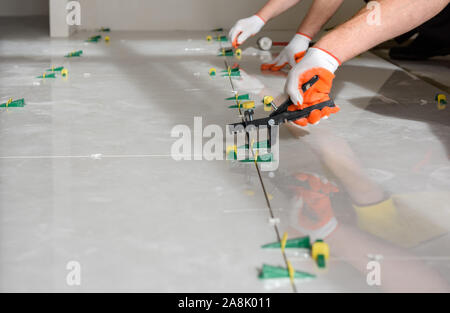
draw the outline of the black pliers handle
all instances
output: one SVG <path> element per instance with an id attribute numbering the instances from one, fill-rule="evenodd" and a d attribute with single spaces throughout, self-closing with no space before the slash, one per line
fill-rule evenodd
<path id="1" fill-rule="evenodd" d="M 231 131 L 234 132 L 240 131 L 249 126 L 253 126 L 258 127 L 265 126 L 270 127 L 288 122 L 292 122 L 302 118 L 308 117 L 313 110 L 321 110 L 326 107 L 335 107 L 334 101 L 330 99 L 330 100 L 311 106 L 301 110 L 295 111 L 288 111 L 289 106 L 293 105 L 293 104 L 289 97 L 287 100 L 274 111 L 268 117 L 254 120 L 253 117 L 253 110 L 249 110 L 245 112 L 244 120 L 242 122 L 238 123 L 231 124 L 230 127 Z M 301 86 L 304 93 L 320 79 L 317 75 Z"/>

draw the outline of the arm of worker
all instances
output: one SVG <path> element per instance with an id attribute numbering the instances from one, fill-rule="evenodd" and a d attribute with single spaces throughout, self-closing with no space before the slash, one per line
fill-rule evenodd
<path id="1" fill-rule="evenodd" d="M 235 48 L 240 45 L 244 43 L 248 38 L 257 34 L 268 21 L 284 12 L 295 5 L 302 0 L 269 0 L 262 9 L 258 11 L 255 15 L 238 21 L 236 23 L 232 28 L 229 33 L 229 38 Z"/>
<path id="2" fill-rule="evenodd" d="M 318 33 L 321 29 L 337 11 L 342 4 L 344 0 L 314 0 L 306 16 L 303 20 L 298 29 L 296 34 L 290 42 L 272 62 L 266 64 L 262 64 L 261 70 L 279 71 L 288 65 L 295 66 L 303 57 L 309 47 L 310 42 Z"/>
<path id="3" fill-rule="evenodd" d="M 307 52 L 303 58 L 289 73 L 285 89 L 294 104 L 289 110 L 301 110 L 329 100 L 329 93 L 331 89 L 335 71 L 341 64 L 383 42 L 406 32 L 420 25 L 435 16 L 449 4 L 450 0 L 379 0 L 374 2 L 374 7 L 366 7 L 348 21 L 326 35 L 311 48 Z M 317 124 L 321 119 L 339 111 L 338 107 L 326 108 L 319 110 L 312 110 L 308 118 L 295 122 L 301 126 L 308 123 Z M 304 94 L 300 87 L 315 76 L 319 76 L 319 80 Z"/>
<path id="4" fill-rule="evenodd" d="M 299 27 L 297 32 L 305 34 L 312 38 L 314 38 L 322 28 L 330 19 L 336 12 L 342 4 L 344 0 L 314 0 L 306 16 L 303 20 Z"/>

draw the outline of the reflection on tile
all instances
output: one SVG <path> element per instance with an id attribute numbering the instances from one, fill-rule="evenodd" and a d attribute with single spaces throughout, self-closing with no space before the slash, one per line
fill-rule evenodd
<path id="1" fill-rule="evenodd" d="M 208 76 L 209 68 L 224 69 L 223 58 L 217 58 L 218 43 L 206 44 L 204 32 L 111 32 L 111 44 L 100 43 L 84 45 L 83 40 L 92 34 L 79 33 L 69 40 L 17 39 L 10 37 L 0 51 L 0 97 L 25 97 L 28 105 L 22 110 L 9 109 L 0 111 L 0 230 L 0 288 L 4 291 L 76 291 L 80 290 L 135 291 L 219 291 L 292 292 L 289 280 L 261 282 L 256 277 L 263 263 L 285 266 L 280 251 L 263 251 L 261 245 L 277 240 L 274 228 L 268 223 L 269 213 L 254 165 L 222 161 L 175 161 L 169 156 L 175 138 L 171 137 L 171 129 L 180 123 L 193 128 L 194 116 L 202 116 L 203 127 L 213 124 L 222 126 L 240 119 L 223 99 L 233 95 L 228 78 Z M 280 161 L 278 171 L 261 173 L 274 213 L 280 220 L 279 228 L 292 238 L 305 235 L 326 240 L 331 248 L 331 257 L 326 271 L 318 270 L 306 251 L 288 251 L 288 257 L 296 269 L 317 274 L 317 280 L 296 283 L 299 292 L 326 291 L 376 291 L 447 290 L 450 277 L 448 245 L 450 221 L 449 136 L 449 110 L 438 110 L 434 102 L 435 88 L 411 77 L 371 54 L 365 54 L 340 68 L 332 94 L 343 110 L 317 126 L 300 129 L 292 126 L 282 127 L 280 135 Z M 244 74 L 233 82 L 239 93 L 249 92 L 255 101 L 257 117 L 267 115 L 260 102 L 264 95 L 271 95 L 281 102 L 286 73 L 260 73 L 260 55 L 245 54 L 240 62 Z M 50 65 L 63 65 L 69 69 L 69 80 L 42 81 L 33 78 Z M 83 275 L 81 287 L 71 287 L 66 284 L 67 261 L 80 261 Z M 381 263 L 383 285 L 374 288 L 367 284 L 367 264 L 375 259 Z M 63 59 L 63 54 L 78 48 L 86 51 L 81 59 Z"/>

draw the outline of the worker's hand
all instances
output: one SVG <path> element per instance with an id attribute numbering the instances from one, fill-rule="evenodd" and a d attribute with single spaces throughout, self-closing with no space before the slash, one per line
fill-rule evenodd
<path id="1" fill-rule="evenodd" d="M 289 107 L 289 111 L 303 110 L 308 107 L 330 100 L 329 94 L 331 90 L 333 80 L 335 76 L 334 73 L 340 65 L 340 61 L 335 57 L 326 51 L 319 48 L 310 48 L 300 62 L 293 67 L 289 73 L 285 87 L 285 91 L 289 96 L 294 105 Z M 321 110 L 313 110 L 307 118 L 303 118 L 293 123 L 301 126 L 305 126 L 309 123 L 316 124 L 323 118 L 327 118 L 330 114 L 339 112 L 339 108 L 337 107 L 326 107 Z M 314 84 L 304 93 L 302 90 L 303 85 L 315 76 L 319 76 L 319 80 Z"/>
<path id="2" fill-rule="evenodd" d="M 311 38 L 301 33 L 297 33 L 287 46 L 283 49 L 279 55 L 274 61 L 270 63 L 262 64 L 261 70 L 279 71 L 289 64 L 293 68 L 303 57 L 308 49 Z"/>
<path id="3" fill-rule="evenodd" d="M 249 37 L 253 36 L 258 33 L 265 24 L 265 22 L 262 18 L 257 15 L 250 16 L 252 17 L 239 20 L 232 28 L 229 33 L 229 39 L 232 43 L 233 47 L 236 48 L 240 45 L 244 43 Z"/>

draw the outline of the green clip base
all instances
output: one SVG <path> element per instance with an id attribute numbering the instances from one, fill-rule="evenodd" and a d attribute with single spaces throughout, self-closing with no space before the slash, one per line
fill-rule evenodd
<path id="1" fill-rule="evenodd" d="M 237 160 L 237 156 L 235 152 L 234 151 L 230 151 L 227 156 L 226 160 Z"/>
<path id="2" fill-rule="evenodd" d="M 286 243 L 285 248 L 287 249 L 291 248 L 292 249 L 311 249 L 310 236 L 305 236 L 307 237 L 303 237 L 291 239 L 287 240 Z M 272 249 L 281 248 L 281 244 L 280 242 L 277 242 L 268 244 L 262 246 L 263 249 Z"/>
<path id="3" fill-rule="evenodd" d="M 225 36 L 219 36 L 214 38 L 215 41 L 224 42 L 228 42 L 228 38 Z"/>
<path id="4" fill-rule="evenodd" d="M 222 77 L 240 77 L 241 75 L 241 73 L 239 72 L 230 72 L 232 73 L 223 74 Z"/>
<path id="5" fill-rule="evenodd" d="M 101 35 L 96 35 L 98 36 L 93 36 L 89 38 L 87 38 L 89 39 L 85 41 L 87 42 L 93 42 L 97 43 L 102 37 Z"/>
<path id="6" fill-rule="evenodd" d="M 65 68 L 62 66 L 60 67 L 59 67 L 48 69 L 45 71 L 52 72 L 60 72 Z"/>
<path id="7" fill-rule="evenodd" d="M 325 256 L 323 255 L 319 255 L 317 256 L 317 260 L 316 262 L 318 267 L 322 269 L 325 268 L 326 268 L 326 263 Z"/>
<path id="8" fill-rule="evenodd" d="M 41 78 L 43 79 L 50 78 L 56 78 L 55 74 L 53 73 L 49 73 L 51 74 L 46 74 L 45 77 L 43 75 L 39 76 L 35 77 L 37 78 Z"/>
<path id="9" fill-rule="evenodd" d="M 247 109 L 243 107 L 243 104 L 239 105 L 231 105 L 227 107 L 230 109 L 238 109 L 240 108 L 245 110 Z"/>
<path id="10" fill-rule="evenodd" d="M 231 97 L 224 99 L 229 101 L 240 100 L 250 100 L 250 98 L 249 94 L 244 94 L 246 95 L 241 95 L 237 97 Z"/>
<path id="11" fill-rule="evenodd" d="M 262 280 L 267 279 L 288 278 L 290 278 L 288 270 L 284 268 L 280 267 L 272 266 L 264 264 L 261 272 L 258 278 Z M 299 271 L 295 271 L 294 276 L 295 279 L 311 279 L 316 277 L 315 275 L 308 273 Z"/>
<path id="12" fill-rule="evenodd" d="M 13 101 L 6 106 L 6 103 L 0 104 L 0 107 L 3 108 L 9 107 L 7 108 L 14 107 L 23 107 L 25 106 L 25 102 L 24 99 L 19 99 L 14 101 Z"/>
<path id="13" fill-rule="evenodd" d="M 239 72 L 240 70 L 240 68 L 238 67 L 234 68 L 231 68 L 230 71 L 231 73 L 235 72 Z M 222 70 L 222 73 L 228 73 L 228 70 Z"/>
<path id="14" fill-rule="evenodd" d="M 269 163 L 273 161 L 273 157 L 272 153 L 268 153 L 268 154 L 260 156 L 257 157 L 256 163 Z M 239 162 L 244 163 L 254 163 L 255 161 L 254 159 L 245 159 L 247 160 L 242 160 Z"/>
<path id="15" fill-rule="evenodd" d="M 234 56 L 234 53 L 233 52 L 229 52 L 227 53 L 223 53 L 216 55 L 219 57 L 230 57 Z"/>
<path id="16" fill-rule="evenodd" d="M 72 52 L 64 56 L 69 58 L 72 57 L 80 57 L 83 53 L 83 51 L 79 50 L 81 51 Z"/>
<path id="17" fill-rule="evenodd" d="M 268 155 L 258 156 L 257 163 L 269 163 L 273 161 L 273 157 L 272 154 L 266 154 Z M 228 152 L 230 153 L 227 156 L 227 160 L 232 161 L 237 161 L 238 158 L 237 157 L 236 153 L 232 152 Z M 246 159 L 244 160 L 239 160 L 239 162 L 244 163 L 253 163 L 255 162 L 254 159 Z"/>

